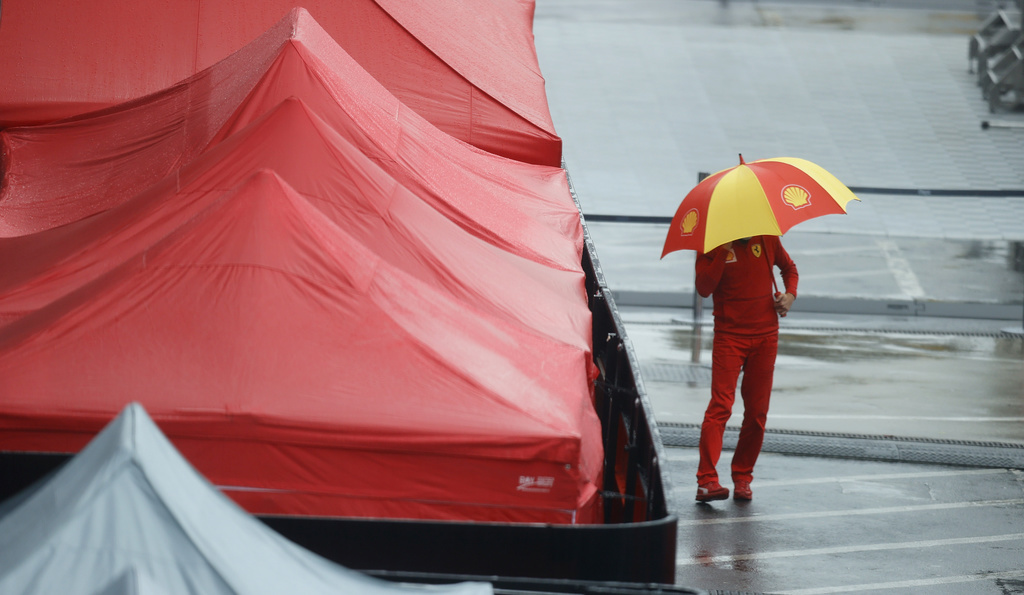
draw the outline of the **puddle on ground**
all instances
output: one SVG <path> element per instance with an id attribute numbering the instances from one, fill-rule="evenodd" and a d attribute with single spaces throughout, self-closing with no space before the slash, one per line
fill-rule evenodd
<path id="1" fill-rule="evenodd" d="M 889 360 L 895 357 L 920 358 L 994 359 L 999 360 L 1024 361 L 1024 340 L 1015 337 L 930 334 L 871 333 L 859 332 L 839 332 L 828 334 L 818 331 L 805 331 L 788 329 L 780 333 L 779 346 L 779 356 L 789 358 L 804 358 L 823 362 Z M 670 329 L 669 342 L 675 350 L 692 351 L 694 343 L 694 332 L 690 329 Z M 701 332 L 701 350 L 710 350 L 712 346 L 712 333 L 706 329 Z"/>

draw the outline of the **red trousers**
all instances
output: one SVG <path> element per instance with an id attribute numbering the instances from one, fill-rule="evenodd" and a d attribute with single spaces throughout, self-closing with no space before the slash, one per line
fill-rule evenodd
<path id="1" fill-rule="evenodd" d="M 751 481 L 753 469 L 762 446 L 773 380 L 773 375 L 778 346 L 778 334 L 753 337 L 716 332 L 713 344 L 711 398 L 704 417 L 699 444 L 700 458 L 697 475 L 698 484 L 718 479 L 716 468 L 722 450 L 724 430 L 732 412 L 739 375 L 743 372 L 741 395 L 744 406 L 744 415 L 739 437 L 732 461 L 731 472 L 733 481 Z"/>

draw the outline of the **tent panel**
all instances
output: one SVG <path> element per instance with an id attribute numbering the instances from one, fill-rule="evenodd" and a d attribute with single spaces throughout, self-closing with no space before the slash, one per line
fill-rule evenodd
<path id="1" fill-rule="evenodd" d="M 318 594 L 353 592 L 380 595 L 421 592 L 485 595 L 493 590 L 484 583 L 464 583 L 447 586 L 419 587 L 382 581 L 348 570 L 295 545 L 238 508 L 201 477 L 170 444 L 139 404 L 129 404 L 87 447 L 0 519 L 0 592 L 42 595 L 59 592 L 104 593 L 168 593 L 241 594 L 296 592 Z"/>
<path id="2" fill-rule="evenodd" d="M 214 64 L 247 44 L 301 3 L 291 0 L 263 0 L 257 3 L 234 0 L 191 0 L 173 5 L 138 3 L 128 7 L 110 0 L 86 5 L 66 0 L 18 0 L 6 0 L 3 6 L 4 35 L 0 37 L 0 65 L 10 88 L 0 100 L 0 128 L 52 122 L 132 100 L 170 86 Z M 386 12 L 373 0 L 350 0 L 342 7 L 326 0 L 301 2 L 340 44 L 365 65 L 366 69 L 403 101 L 448 134 L 489 151 L 531 163 L 560 166 L 562 142 L 554 132 L 532 42 L 532 4 L 508 6 L 467 0 L 453 8 L 448 2 L 420 5 L 413 11 L 399 3 Z M 431 40 L 428 47 L 416 36 L 417 32 Z"/>
<path id="3" fill-rule="evenodd" d="M 4 90 L 0 105 L 0 127 L 42 123 L 72 116 L 133 99 L 173 84 L 196 71 L 194 45 L 199 1 L 190 0 L 167 3 L 142 2 L 127 4 L 118 0 L 96 0 L 88 3 L 64 0 L 5 0 L 2 5 L 3 33 L 0 37 L 0 69 L 4 74 Z"/>
<path id="4" fill-rule="evenodd" d="M 196 465 L 223 456 L 224 468 L 245 475 L 241 487 L 304 490 L 289 474 L 309 469 L 311 460 L 285 456 L 278 471 L 270 457 L 295 443 L 314 453 L 318 444 L 361 450 L 385 449 L 397 458 L 435 452 L 440 457 L 499 458 L 520 463 L 520 475 L 531 476 L 537 460 L 578 469 L 573 494 L 591 493 L 600 473 L 600 429 L 587 392 L 586 353 L 538 337 L 469 310 L 439 292 L 380 261 L 269 172 L 263 172 L 140 255 L 53 304 L 0 329 L 0 391 L 7 396 L 0 425 L 18 427 L 24 416 L 64 410 L 68 426 L 83 411 L 91 420 L 137 396 L 159 417 L 197 422 L 176 436 L 204 436 L 215 458 L 195 457 Z M 578 507 L 580 498 L 545 492 L 543 508 L 561 511 Z M 321 497 L 324 509 L 292 511 L 333 516 L 361 513 L 334 507 L 338 499 Z M 391 478 L 408 495 L 422 492 L 412 473 Z M 254 445 L 232 454 L 231 441 L 239 438 L 265 444 L 266 454 Z M 335 477 L 314 472 L 321 493 L 330 493 Z M 505 505 L 488 494 L 483 502 L 466 501 L 470 509 Z M 464 467 L 433 468 L 440 478 L 463 474 Z M 61 403 L 76 403 L 70 412 Z"/>

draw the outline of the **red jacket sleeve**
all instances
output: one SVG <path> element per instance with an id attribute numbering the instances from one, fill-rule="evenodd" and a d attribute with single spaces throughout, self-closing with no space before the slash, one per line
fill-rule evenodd
<path id="1" fill-rule="evenodd" d="M 721 279 L 726 262 L 728 251 L 718 246 L 707 253 L 698 253 L 695 266 L 696 271 L 695 284 L 698 294 L 703 297 L 708 297 L 715 291 Z"/>
<path id="2" fill-rule="evenodd" d="M 773 245 L 774 263 L 780 270 L 783 281 L 785 287 L 784 291 L 791 294 L 796 298 L 799 279 L 799 275 L 795 264 L 777 237 L 774 237 Z"/>

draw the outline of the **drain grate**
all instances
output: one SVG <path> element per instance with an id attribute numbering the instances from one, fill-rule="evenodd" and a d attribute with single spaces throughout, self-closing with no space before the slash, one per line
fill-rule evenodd
<path id="1" fill-rule="evenodd" d="M 977 467 L 1024 469 L 1024 445 L 1012 443 L 978 442 L 872 435 L 865 435 L 775 430 L 768 430 L 761 450 L 765 452 L 828 457 L 957 465 Z M 699 441 L 700 425 L 664 423 L 657 425 L 664 445 L 670 447 L 696 447 Z M 725 448 L 734 448 L 738 437 L 738 428 L 727 428 L 724 438 Z"/>
<path id="2" fill-rule="evenodd" d="M 951 330 L 929 329 L 909 329 L 885 328 L 823 327 L 791 325 L 780 329 L 781 335 L 788 331 L 798 331 L 828 333 L 857 334 L 882 334 L 940 336 L 947 336 L 1016 339 L 1021 339 L 1024 335 L 1004 330 L 997 331 L 987 330 Z"/>
<path id="3" fill-rule="evenodd" d="M 685 383 L 697 387 L 711 387 L 711 371 L 710 367 L 697 364 L 691 364 L 667 362 L 641 364 L 641 374 L 644 381 L 659 382 Z"/>
<path id="4" fill-rule="evenodd" d="M 824 326 L 794 324 L 786 324 L 780 327 L 780 335 L 792 331 L 815 332 L 830 334 L 881 334 L 972 337 L 1009 339 L 1024 340 L 1024 333 L 1007 329 L 1000 330 L 982 329 L 933 329 L 911 328 L 903 326 L 860 327 Z M 694 329 L 693 321 L 674 319 L 670 322 L 649 320 L 624 320 L 626 327 L 633 326 L 666 326 L 685 329 Z M 711 323 L 703 322 L 698 325 L 712 333 L 714 328 Z"/>

